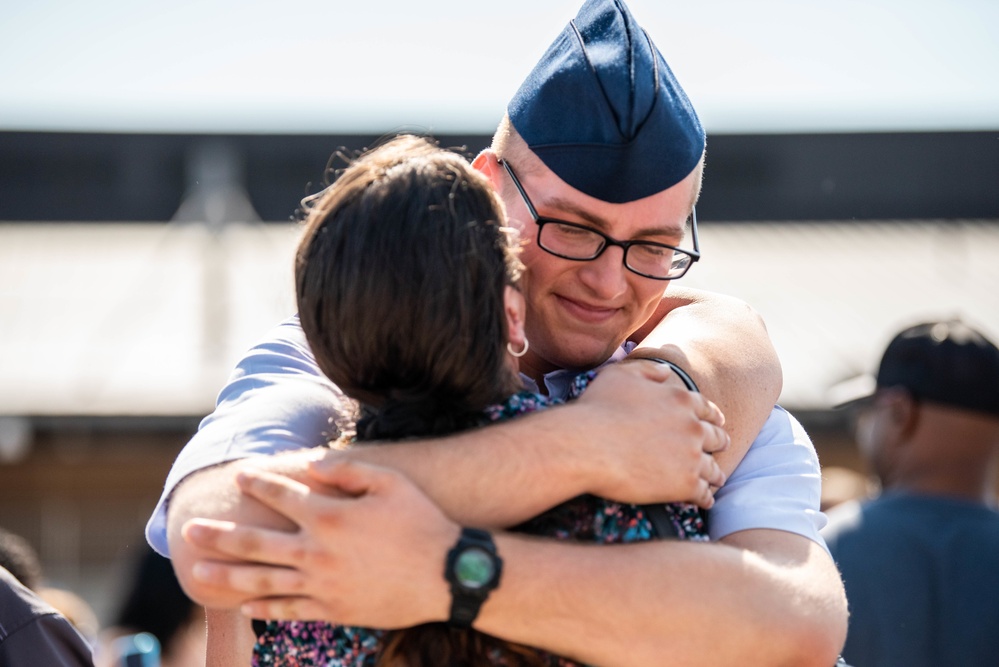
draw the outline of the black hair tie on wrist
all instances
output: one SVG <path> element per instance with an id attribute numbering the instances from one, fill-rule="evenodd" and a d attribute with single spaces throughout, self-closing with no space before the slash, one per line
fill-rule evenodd
<path id="1" fill-rule="evenodd" d="M 689 374 L 676 364 L 670 361 L 658 357 L 646 356 L 640 356 L 635 358 L 656 362 L 668 366 L 682 381 L 688 390 L 698 393 L 700 393 L 698 387 Z"/>

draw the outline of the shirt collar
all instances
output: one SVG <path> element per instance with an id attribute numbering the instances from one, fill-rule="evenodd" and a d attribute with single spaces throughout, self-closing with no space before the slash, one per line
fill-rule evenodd
<path id="1" fill-rule="evenodd" d="M 548 395 L 553 399 L 564 400 L 567 396 L 574 379 L 580 372 L 560 369 L 544 374 L 544 380 Z M 599 366 L 598 369 L 615 362 L 621 361 L 635 348 L 636 344 L 629 341 L 620 346 L 609 359 Z M 540 394 L 538 385 L 533 379 L 521 373 L 521 378 L 526 389 Z"/>

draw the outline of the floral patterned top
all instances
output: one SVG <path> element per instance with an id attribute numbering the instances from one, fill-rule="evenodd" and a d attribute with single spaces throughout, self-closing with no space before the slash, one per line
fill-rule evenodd
<path id="1" fill-rule="evenodd" d="M 649 506 L 623 504 L 590 495 L 583 495 L 565 502 L 516 527 L 516 531 L 568 540 L 613 544 L 673 537 L 701 541 L 709 539 L 702 515 L 696 506 L 684 503 L 670 503 L 657 508 L 669 520 L 667 524 L 659 523 L 660 531 L 649 514 Z M 387 631 L 339 625 L 314 621 L 268 621 L 254 648 L 252 666 L 257 667 L 375 667 Z M 505 402 L 485 409 L 484 423 L 508 419 L 565 402 L 525 390 L 514 395 Z M 566 401 L 578 397 L 595 375 L 594 370 L 575 377 Z M 576 667 L 579 663 L 538 650 L 543 662 L 552 667 Z M 659 535 L 664 524 L 670 526 L 674 535 Z M 491 656 L 497 667 L 504 665 L 502 655 Z"/>

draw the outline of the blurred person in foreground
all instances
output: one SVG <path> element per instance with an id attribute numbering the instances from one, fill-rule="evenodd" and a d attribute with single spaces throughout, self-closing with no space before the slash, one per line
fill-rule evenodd
<path id="1" fill-rule="evenodd" d="M 4 568 L 25 587 L 45 603 L 53 608 L 75 628 L 91 646 L 95 643 L 99 629 L 99 622 L 93 609 L 82 597 L 69 590 L 52 586 L 45 585 L 41 563 L 37 552 L 25 538 L 0 527 L 0 567 Z"/>
<path id="2" fill-rule="evenodd" d="M 92 653 L 90 645 L 71 623 L 54 608 L 14 577 L 7 569 L 0 567 L 0 667 L 93 667 Z"/>
<path id="3" fill-rule="evenodd" d="M 0 567 L 4 568 L 22 584 L 29 589 L 37 591 L 42 585 L 42 569 L 40 560 L 37 552 L 26 539 L 22 536 L 0 527 Z"/>
<path id="4" fill-rule="evenodd" d="M 874 389 L 843 404 L 857 410 L 856 438 L 860 451 L 881 484 L 881 496 L 866 502 L 851 501 L 831 510 L 823 534 L 844 578 L 851 612 L 844 656 L 850 663 L 865 667 L 924 667 L 995 665 L 999 659 L 999 517 L 996 506 L 996 472 L 999 465 L 999 349 L 980 332 L 958 320 L 926 322 L 901 331 L 888 345 L 881 361 Z"/>
<path id="5" fill-rule="evenodd" d="M 492 181 L 525 242 L 528 353 L 521 360 L 522 378 L 530 389 L 562 397 L 575 373 L 632 355 L 663 359 L 674 372 L 653 379 L 634 371 L 603 372 L 577 402 L 451 438 L 327 453 L 264 458 L 262 454 L 316 447 L 335 436 L 330 421 L 343 396 L 319 371 L 295 318 L 285 323 L 241 362 L 212 413 L 176 461 L 146 533 L 155 548 L 172 556 L 182 583 L 194 598 L 211 607 L 235 607 L 256 618 L 317 618 L 389 629 L 449 619 L 449 611 L 405 593 L 448 587 L 441 568 L 418 569 L 404 530 L 370 534 L 316 516 L 301 520 L 291 539 L 257 542 L 249 563 L 223 564 L 214 530 L 192 530 L 191 519 L 240 519 L 252 504 L 233 480 L 246 467 L 297 467 L 314 480 L 334 480 L 341 459 L 364 460 L 401 471 L 457 523 L 472 527 L 509 527 L 584 492 L 626 503 L 691 501 L 708 508 L 712 544 L 671 541 L 593 547 L 505 534 L 504 579 L 486 598 L 473 627 L 489 634 L 595 664 L 660 664 L 665 654 L 684 664 L 832 665 L 845 635 L 846 614 L 841 582 L 821 538 L 820 475 L 814 448 L 796 420 L 773 404 L 780 391 L 780 368 L 762 322 L 744 303 L 722 296 L 665 288 L 700 257 L 694 208 L 701 186 L 705 133 L 686 95 L 654 45 L 621 1 L 589 0 L 549 49 L 512 101 L 491 145 L 472 164 Z M 391 488 L 363 496 L 381 522 L 391 526 Z M 680 259 L 668 274 L 649 275 L 640 258 L 658 251 Z M 724 431 L 716 410 L 687 388 L 695 385 L 725 413 Z M 579 240 L 567 249 L 550 241 L 552 232 Z M 415 604 L 380 604 L 386 598 Z"/>

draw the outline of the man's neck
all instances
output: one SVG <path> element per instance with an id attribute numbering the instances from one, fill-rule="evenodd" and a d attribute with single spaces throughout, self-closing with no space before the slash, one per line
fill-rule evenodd
<path id="1" fill-rule="evenodd" d="M 545 381 L 545 375 L 559 369 L 551 364 L 540 359 L 530 352 L 520 359 L 519 369 L 521 373 L 534 381 L 537 386 L 539 392 L 544 395 L 548 395 L 548 391 Z"/>
<path id="2" fill-rule="evenodd" d="M 913 476 L 905 480 L 900 480 L 883 489 L 887 491 L 915 495 L 956 499 L 996 508 L 996 488 L 993 475 L 981 474 L 975 475 L 952 476 L 936 474 L 928 474 L 921 476 Z"/>
<path id="3" fill-rule="evenodd" d="M 529 351 L 524 357 L 519 360 L 519 369 L 520 373 L 534 381 L 540 393 L 548 396 L 549 392 L 546 382 L 546 376 L 565 369 L 537 357 L 533 351 Z M 598 369 L 609 363 L 624 359 L 634 346 L 628 342 L 614 352 L 611 357 L 594 368 Z M 573 370 L 573 373 L 581 373 L 591 368 L 581 368 Z"/>

